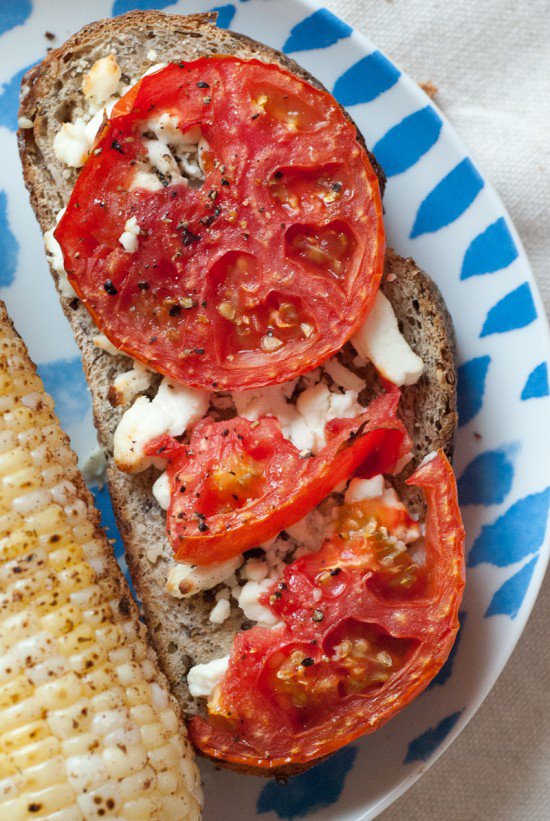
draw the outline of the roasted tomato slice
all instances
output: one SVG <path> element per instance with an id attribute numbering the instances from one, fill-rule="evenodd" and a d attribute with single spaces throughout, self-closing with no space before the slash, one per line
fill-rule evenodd
<path id="1" fill-rule="evenodd" d="M 463 533 L 452 469 L 441 451 L 418 469 L 408 482 L 423 489 L 427 502 L 426 533 L 420 544 L 405 546 L 374 518 L 356 516 L 353 505 L 342 511 L 337 532 L 316 552 L 292 562 L 262 601 L 281 618 L 281 626 L 270 629 L 257 627 L 238 634 L 233 643 L 228 671 L 208 702 L 209 718 L 194 717 L 190 723 L 191 736 L 198 749 L 210 757 L 267 768 L 310 762 L 379 727 L 411 701 L 427 686 L 446 660 L 459 627 L 458 612 L 464 584 Z M 350 520 L 356 521 L 352 529 L 343 529 Z"/>
<path id="2" fill-rule="evenodd" d="M 204 388 L 237 389 L 281 382 L 311 370 L 342 347 L 369 310 L 381 277 L 385 247 L 379 184 L 355 130 L 332 97 L 275 65 L 224 56 L 173 64 L 141 80 L 118 104 L 81 173 L 55 235 L 61 246 L 70 282 L 100 328 L 118 348 L 179 382 Z"/>
<path id="3" fill-rule="evenodd" d="M 364 476 L 391 472 L 400 458 L 410 450 L 410 438 L 396 414 L 400 391 L 393 391 L 374 400 L 366 411 L 355 418 L 333 420 L 327 426 L 327 444 L 316 456 L 300 451 L 283 436 L 279 423 L 275 418 L 265 417 L 254 423 L 239 417 L 219 423 L 207 418 L 195 425 L 189 444 L 182 444 L 169 437 L 163 437 L 150 443 L 146 453 L 167 459 L 171 498 L 167 516 L 168 535 L 178 560 L 199 564 L 223 561 L 265 541 L 300 519 L 324 499 L 339 483 L 348 478 L 361 466 Z"/>

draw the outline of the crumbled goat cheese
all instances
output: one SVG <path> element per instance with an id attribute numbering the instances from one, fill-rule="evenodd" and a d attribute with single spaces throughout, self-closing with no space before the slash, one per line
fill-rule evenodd
<path id="1" fill-rule="evenodd" d="M 320 508 L 315 508 L 302 519 L 293 525 L 286 527 L 285 530 L 298 545 L 296 553 L 296 558 L 318 550 L 329 533 L 330 527 L 330 521 Z M 269 561 L 269 552 L 267 556 Z"/>
<path id="2" fill-rule="evenodd" d="M 366 319 L 355 335 L 351 337 L 351 343 L 360 356 L 371 361 L 379 372 L 386 378 L 397 386 L 410 385 L 416 383 L 422 374 L 424 367 L 421 358 L 414 353 L 399 330 L 398 323 L 391 304 L 381 291 L 377 292 L 374 304 Z"/>
<path id="3" fill-rule="evenodd" d="M 48 255 L 51 266 L 58 275 L 58 286 L 63 297 L 71 297 L 75 296 L 75 292 L 68 279 L 64 264 L 64 260 L 62 250 L 54 235 L 55 229 L 67 209 L 63 207 L 56 216 L 54 227 L 44 233 L 45 248 Z"/>
<path id="4" fill-rule="evenodd" d="M 384 479 L 382 475 L 377 475 L 369 479 L 353 478 L 350 482 L 346 491 L 344 500 L 346 504 L 351 504 L 366 499 L 370 499 L 380 497 L 384 491 Z"/>
<path id="5" fill-rule="evenodd" d="M 121 70 L 113 53 L 96 61 L 90 70 L 84 77 L 82 87 L 83 94 L 89 102 L 91 106 L 98 107 L 100 106 L 116 93 L 121 77 Z"/>
<path id="6" fill-rule="evenodd" d="M 138 248 L 138 237 L 141 230 L 138 224 L 135 216 L 125 221 L 124 232 L 119 236 L 119 241 L 127 253 L 135 253 Z"/>
<path id="7" fill-rule="evenodd" d="M 182 563 L 178 563 L 172 566 L 168 572 L 166 587 L 167 592 L 175 598 L 186 598 L 194 595 L 202 590 L 208 590 L 228 580 L 242 562 L 242 556 L 240 555 L 221 563 L 200 566 Z"/>
<path id="8" fill-rule="evenodd" d="M 325 370 L 332 378 L 338 387 L 348 390 L 359 392 L 365 387 L 365 382 L 358 376 L 339 362 L 335 356 L 325 362 L 323 366 Z"/>
<path id="9" fill-rule="evenodd" d="M 108 397 L 114 406 L 123 406 L 127 405 L 132 401 L 141 393 L 145 392 L 150 386 L 153 373 L 146 365 L 137 360 L 133 360 L 133 365 L 130 370 L 116 376 L 114 380 Z"/>
<path id="10" fill-rule="evenodd" d="M 215 624 L 221 624 L 225 622 L 230 615 L 231 610 L 229 601 L 226 599 L 219 599 L 209 614 L 209 621 Z"/>
<path id="11" fill-rule="evenodd" d="M 257 622 L 261 626 L 270 627 L 276 624 L 279 620 L 273 612 L 258 601 L 260 595 L 270 589 L 273 584 L 273 578 L 267 578 L 259 582 L 253 581 L 248 581 L 243 585 L 238 598 L 238 605 L 243 610 L 244 614 L 249 620 Z"/>
<path id="12" fill-rule="evenodd" d="M 343 393 L 332 393 L 325 384 L 321 382 L 301 392 L 294 406 L 288 402 L 296 384 L 290 382 L 280 385 L 231 393 L 233 400 L 239 415 L 251 421 L 255 421 L 265 415 L 275 416 L 280 423 L 283 435 L 287 438 L 300 450 L 308 450 L 316 454 L 326 443 L 325 434 L 325 424 L 335 417 L 352 418 L 364 411 L 357 400 L 357 390 L 348 390 Z"/>
<path id="13" fill-rule="evenodd" d="M 222 680 L 227 670 L 229 662 L 229 655 L 222 658 L 215 659 L 207 663 L 196 665 L 189 670 L 187 677 L 188 686 L 191 696 L 196 697 L 209 697 L 215 688 Z"/>
<path id="14" fill-rule="evenodd" d="M 18 127 L 21 129 L 26 130 L 31 129 L 35 126 L 33 122 L 30 118 L 26 117 L 19 117 L 18 120 Z"/>
<path id="15" fill-rule="evenodd" d="M 92 340 L 94 345 L 107 353 L 114 356 L 117 355 L 127 355 L 122 351 L 116 348 L 113 343 L 109 340 L 105 334 L 97 334 Z"/>
<path id="16" fill-rule="evenodd" d="M 123 415 L 114 434 L 114 458 L 117 465 L 123 471 L 132 473 L 144 470 L 152 464 L 163 468 L 164 461 L 156 457 L 145 456 L 144 448 L 153 439 L 165 433 L 174 436 L 182 435 L 187 427 L 195 423 L 205 414 L 208 407 L 209 396 L 207 391 L 191 388 L 171 382 L 168 378 L 164 378 L 152 400 L 145 396 L 138 397 L 130 408 Z"/>
<path id="17" fill-rule="evenodd" d="M 152 487 L 152 493 L 160 507 L 165 511 L 169 508 L 171 496 L 168 473 L 165 471 L 157 478 Z"/>
<path id="18" fill-rule="evenodd" d="M 144 188 L 153 191 L 158 190 L 168 185 L 189 185 L 191 181 L 199 185 L 204 178 L 203 155 L 209 147 L 198 126 L 193 127 L 184 133 L 180 130 L 178 116 L 165 112 L 145 122 L 142 127 L 143 144 L 146 149 L 148 162 L 137 167 L 129 189 Z M 151 133 L 155 139 L 150 138 Z"/>
<path id="19" fill-rule="evenodd" d="M 244 575 L 248 580 L 256 582 L 261 582 L 267 577 L 269 570 L 267 563 L 261 559 L 251 558 L 245 564 L 242 571 Z"/>

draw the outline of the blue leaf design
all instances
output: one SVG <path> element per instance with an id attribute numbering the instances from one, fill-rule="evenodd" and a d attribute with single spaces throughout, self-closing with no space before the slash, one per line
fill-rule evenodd
<path id="1" fill-rule="evenodd" d="M 119 15 L 135 9 L 144 10 L 150 9 L 161 10 L 176 4 L 179 0 L 114 0 L 112 11 L 113 16 Z"/>
<path id="2" fill-rule="evenodd" d="M 346 776 L 352 767 L 357 754 L 357 747 L 347 746 L 336 753 L 328 759 L 284 784 L 279 784 L 275 781 L 270 781 L 261 791 L 257 804 L 257 814 L 273 812 L 281 819 L 298 819 L 332 805 L 338 800 L 344 786 Z"/>
<path id="3" fill-rule="evenodd" d="M 212 12 L 217 12 L 218 15 L 216 25 L 220 28 L 225 29 L 229 28 L 236 12 L 236 7 L 231 4 L 225 4 L 227 5 L 217 6 L 209 10 Z"/>
<path id="4" fill-rule="evenodd" d="M 333 89 L 333 94 L 343 106 L 348 106 L 370 102 L 396 84 L 400 75 L 399 71 L 380 51 L 375 51 L 357 62 L 338 78 Z"/>
<path id="5" fill-rule="evenodd" d="M 468 464 L 457 483 L 460 505 L 479 504 L 487 506 L 502 503 L 512 487 L 514 472 L 513 464 L 510 458 L 513 452 L 514 448 L 502 448 L 497 450 L 487 451 L 478 455 Z"/>
<path id="6" fill-rule="evenodd" d="M 411 239 L 426 233 L 432 233 L 451 223 L 461 216 L 473 202 L 484 186 L 484 181 L 469 158 L 465 158 L 446 175 L 425 198 L 419 207 L 413 227 L 410 234 Z"/>
<path id="7" fill-rule="evenodd" d="M 18 256 L 18 243 L 9 226 L 7 211 L 7 197 L 5 191 L 0 191 L 0 258 L 1 262 L 0 271 L 0 287 L 6 287 L 12 284 L 14 280 L 17 266 Z"/>
<path id="8" fill-rule="evenodd" d="M 513 619 L 517 616 L 527 592 L 538 558 L 536 556 L 509 579 L 495 592 L 487 610 L 485 613 L 485 617 L 497 615 L 507 615 Z"/>
<path id="9" fill-rule="evenodd" d="M 0 4 L 0 35 L 25 22 L 30 16 L 32 12 L 32 0 L 8 0 Z"/>
<path id="10" fill-rule="evenodd" d="M 326 9 L 322 7 L 294 26 L 291 30 L 288 38 L 283 46 L 283 52 L 288 53 L 329 47 L 340 40 L 349 37 L 352 32 L 352 28 Z"/>
<path id="11" fill-rule="evenodd" d="M 54 399 L 56 411 L 60 419 L 62 427 L 66 430 L 83 419 L 91 407 L 91 402 L 88 388 L 83 373 L 81 360 L 79 356 L 72 358 L 60 359 L 38 366 L 38 372 L 42 379 L 46 390 Z"/>
<path id="12" fill-rule="evenodd" d="M 537 317 L 537 314 L 529 284 L 525 282 L 513 291 L 506 295 L 489 310 L 479 337 L 483 337 L 497 333 L 503 333 L 529 326 Z"/>
<path id="13" fill-rule="evenodd" d="M 386 177 L 390 177 L 405 171 L 412 166 L 437 142 L 443 124 L 441 119 L 431 105 L 426 107 L 406 117 L 399 123 L 390 129 L 374 146 L 372 150 L 384 170 Z"/>
<path id="14" fill-rule="evenodd" d="M 106 484 L 100 488 L 96 486 L 91 488 L 94 498 L 95 504 L 100 513 L 102 526 L 106 531 L 108 538 L 116 540 L 113 548 L 115 557 L 122 569 L 131 591 L 133 597 L 138 601 L 133 585 L 126 562 L 124 546 L 117 526 L 113 510 L 110 496 Z"/>
<path id="15" fill-rule="evenodd" d="M 430 689 L 436 686 L 441 686 L 445 684 L 451 676 L 452 674 L 454 663 L 461 640 L 463 635 L 465 624 L 467 620 L 467 613 L 462 611 L 459 615 L 460 624 L 461 626 L 453 646 L 447 660 L 439 672 L 429 684 L 427 689 Z"/>
<path id="16" fill-rule="evenodd" d="M 549 395 L 549 387 L 547 363 L 542 362 L 531 371 L 523 389 L 520 398 L 524 401 L 529 399 L 545 397 Z"/>
<path id="17" fill-rule="evenodd" d="M 483 526 L 469 553 L 468 566 L 473 567 L 484 562 L 502 567 L 515 563 L 538 550 L 544 538 L 546 528 L 550 496 L 550 487 L 542 492 L 531 494 L 517 501 L 492 524 Z"/>
<path id="18" fill-rule="evenodd" d="M 404 764 L 413 763 L 419 761 L 426 762 L 455 726 L 463 710 L 454 713 L 448 716 L 438 723 L 435 727 L 431 727 L 415 739 L 409 743 L 407 754 L 404 760 Z"/>
<path id="19" fill-rule="evenodd" d="M 18 129 L 17 118 L 19 103 L 19 95 L 22 77 L 32 66 L 32 64 L 21 69 L 9 80 L 0 86 L 0 125 L 14 131 Z"/>
<path id="20" fill-rule="evenodd" d="M 460 426 L 467 424 L 481 409 L 485 390 L 485 382 L 491 358 L 486 355 L 468 361 L 457 368 L 457 408 Z"/>
<path id="21" fill-rule="evenodd" d="M 478 275 L 496 272 L 510 265 L 518 256 L 518 251 L 505 220 L 502 216 L 476 237 L 470 244 L 464 256 L 460 278 L 463 280 Z"/>

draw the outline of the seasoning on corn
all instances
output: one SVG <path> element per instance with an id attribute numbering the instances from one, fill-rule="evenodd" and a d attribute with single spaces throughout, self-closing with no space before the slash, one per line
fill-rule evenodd
<path id="1" fill-rule="evenodd" d="M 146 639 L 146 632 L 102 530 L 91 498 L 76 467 L 76 458 L 54 414 L 53 405 L 0 301 L 0 818 L 14 820 L 35 818 L 70 821 L 78 819 L 200 819 L 202 799 L 199 777 L 178 709 Z"/>

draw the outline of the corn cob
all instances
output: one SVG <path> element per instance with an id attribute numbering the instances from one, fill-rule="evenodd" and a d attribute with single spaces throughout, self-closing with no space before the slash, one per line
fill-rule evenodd
<path id="1" fill-rule="evenodd" d="M 12 821 L 30 818 L 58 820 L 109 818 L 174 820 L 200 818 L 202 798 L 199 777 L 178 709 L 147 641 L 146 631 L 100 525 L 97 511 L 78 471 L 75 457 L 53 411 L 53 401 L 45 392 L 24 345 L 12 327 L 4 306 L 0 301 L 0 818 Z"/>

